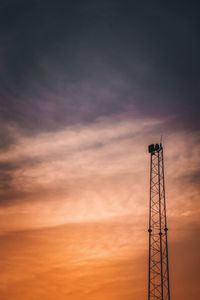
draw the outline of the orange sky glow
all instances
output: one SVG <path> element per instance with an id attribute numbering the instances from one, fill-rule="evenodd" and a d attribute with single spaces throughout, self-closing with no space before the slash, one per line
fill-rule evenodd
<path id="1" fill-rule="evenodd" d="M 100 118 L 89 125 L 73 125 L 64 127 L 56 132 L 40 133 L 34 136 L 27 137 L 17 127 L 11 126 L 8 129 L 17 140 L 14 145 L 0 153 L 0 161 L 5 164 L 9 162 L 16 164 L 19 168 L 7 169 L 7 175 L 10 179 L 11 186 L 1 189 L 2 203 L 0 207 L 0 269 L 0 295 L 2 300 L 20 299 L 25 300 L 51 300 L 56 299 L 81 300 L 147 300 L 148 218 L 149 184 L 149 155 L 146 150 L 149 143 L 159 142 L 161 133 L 165 130 L 163 138 L 165 162 L 167 205 L 169 236 L 170 275 L 172 291 L 172 299 L 181 300 L 197 300 L 200 294 L 200 272 L 199 242 L 200 222 L 200 210 L 198 176 L 200 159 L 199 152 L 199 135 L 179 129 L 168 129 L 170 120 L 124 118 L 114 116 L 109 118 Z"/>

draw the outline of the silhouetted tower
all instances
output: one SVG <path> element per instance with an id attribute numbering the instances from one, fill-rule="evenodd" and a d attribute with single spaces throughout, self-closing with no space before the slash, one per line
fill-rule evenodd
<path id="1" fill-rule="evenodd" d="M 148 300 L 170 300 L 169 272 L 168 255 L 168 244 L 167 231 L 168 233 L 166 214 L 165 186 L 164 171 L 164 167 L 163 148 L 162 144 L 151 144 L 148 148 L 150 155 L 150 192 L 149 215 L 149 257 L 148 290 Z"/>

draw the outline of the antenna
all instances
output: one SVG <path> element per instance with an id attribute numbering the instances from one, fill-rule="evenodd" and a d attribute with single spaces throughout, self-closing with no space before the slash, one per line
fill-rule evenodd
<path id="1" fill-rule="evenodd" d="M 160 139 L 160 145 L 162 145 L 163 134 L 161 134 Z"/>
<path id="2" fill-rule="evenodd" d="M 165 189 L 164 170 L 164 161 L 162 141 L 162 135 L 160 144 L 153 144 L 149 145 L 148 149 L 150 154 L 150 191 L 149 214 L 149 255 L 148 278 L 148 300 L 170 300 L 169 270 L 168 253 L 168 233 L 166 211 Z"/>

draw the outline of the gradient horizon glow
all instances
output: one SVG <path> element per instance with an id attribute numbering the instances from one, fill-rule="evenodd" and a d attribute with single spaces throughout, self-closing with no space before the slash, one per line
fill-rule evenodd
<path id="1" fill-rule="evenodd" d="M 123 300 L 147 300 L 149 169 L 148 145 L 163 140 L 165 164 L 167 210 L 169 234 L 169 253 L 171 298 L 178 300 L 200 300 L 200 243 L 199 239 L 200 227 L 199 177 L 200 172 L 199 97 L 199 81 L 196 67 L 199 63 L 198 16 L 195 6 L 182 3 L 181 9 L 176 1 L 172 5 L 124 1 L 63 1 L 11 0 L 0 3 L 0 74 L 1 78 L 0 91 L 1 113 L 0 171 L 0 300 L 7 300 Z"/>

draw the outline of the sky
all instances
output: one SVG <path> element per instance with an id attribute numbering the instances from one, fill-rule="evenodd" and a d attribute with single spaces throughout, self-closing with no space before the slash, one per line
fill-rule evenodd
<path id="1" fill-rule="evenodd" d="M 115 0 L 55 1 L 49 0 L 2 0 L 0 4 L 0 207 L 0 300 L 53 300 L 57 299 L 80 300 L 147 300 L 149 169 L 149 157 L 147 145 L 163 141 L 165 164 L 167 208 L 169 235 L 169 254 L 171 298 L 178 300 L 198 300 L 200 296 L 200 204 L 199 200 L 200 158 L 200 103 L 199 13 L 197 3 L 184 1 L 162 2 Z"/>

